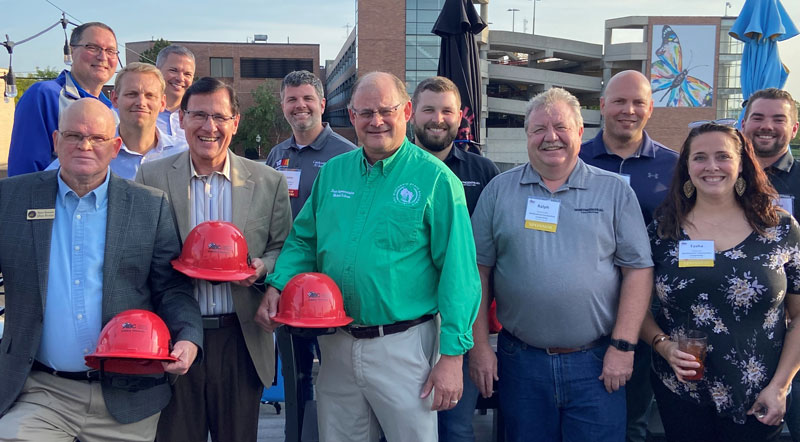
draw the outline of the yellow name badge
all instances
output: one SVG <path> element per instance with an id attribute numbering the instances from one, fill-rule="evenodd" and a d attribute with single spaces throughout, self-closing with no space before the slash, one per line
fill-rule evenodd
<path id="1" fill-rule="evenodd" d="M 28 209 L 26 213 L 26 220 L 46 220 L 55 218 L 55 209 Z"/>
<path id="2" fill-rule="evenodd" d="M 526 209 L 525 220 L 525 228 L 528 229 L 550 232 L 556 232 L 558 223 L 560 201 L 547 199 L 543 198 L 529 197 Z"/>
<path id="3" fill-rule="evenodd" d="M 714 267 L 715 254 L 713 241 L 700 240 L 696 241 L 690 240 L 679 241 L 678 257 L 679 261 L 679 267 Z"/>

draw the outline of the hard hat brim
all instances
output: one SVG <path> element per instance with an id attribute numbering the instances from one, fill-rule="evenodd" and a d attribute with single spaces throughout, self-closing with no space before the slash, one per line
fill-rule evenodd
<path id="1" fill-rule="evenodd" d="M 288 318 L 281 316 L 280 312 L 272 319 L 276 322 L 287 325 L 300 328 L 322 328 L 339 327 L 347 325 L 354 321 L 352 318 L 346 316 L 340 319 L 312 319 Z"/>
<path id="2" fill-rule="evenodd" d="M 247 270 L 237 271 L 231 271 L 204 269 L 199 269 L 185 264 L 178 259 L 170 261 L 174 269 L 192 278 L 220 282 L 227 282 L 240 281 L 249 278 L 255 274 L 255 269 L 251 268 L 247 268 Z"/>

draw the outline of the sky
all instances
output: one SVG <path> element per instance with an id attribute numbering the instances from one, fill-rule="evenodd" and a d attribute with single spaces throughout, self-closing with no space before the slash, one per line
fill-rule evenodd
<path id="1" fill-rule="evenodd" d="M 355 22 L 355 0 L 302 0 L 298 1 L 258 0 L 233 0 L 225 2 L 204 0 L 194 0 L 183 4 L 191 7 L 178 7 L 178 2 L 148 0 L 100 2 L 81 0 L 49 0 L 65 11 L 72 22 L 101 21 L 114 28 L 120 43 L 162 38 L 174 41 L 217 41 L 244 42 L 252 39 L 254 34 L 268 34 L 268 42 L 320 43 L 321 61 L 335 58 Z M 613 0 L 604 2 L 597 0 L 537 0 L 536 5 L 536 34 L 603 44 L 605 20 L 625 16 L 706 16 L 737 15 L 745 0 L 730 0 L 731 7 L 726 9 L 726 1 L 708 0 Z M 7 33 L 11 41 L 20 41 L 57 22 L 61 17 L 61 11 L 46 0 L 0 0 L 0 41 Z M 41 36 L 14 48 L 13 69 L 17 74 L 34 71 L 36 67 L 63 69 L 62 54 L 64 35 L 60 25 Z M 512 9 L 516 8 L 514 28 L 517 32 L 530 31 L 534 0 L 489 0 L 489 29 L 512 30 Z M 778 44 L 783 61 L 791 71 L 785 89 L 800 99 L 800 36 Z M 796 24 L 800 27 L 800 0 L 782 0 L 783 5 Z M 8 67 L 8 55 L 0 48 L 0 67 Z"/>

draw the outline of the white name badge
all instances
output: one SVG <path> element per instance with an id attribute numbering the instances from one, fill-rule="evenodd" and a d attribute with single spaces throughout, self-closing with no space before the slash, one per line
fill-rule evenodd
<path id="1" fill-rule="evenodd" d="M 794 196 L 790 195 L 781 194 L 778 199 L 777 204 L 787 212 L 792 215 L 794 214 L 793 209 L 794 200 Z"/>
<path id="2" fill-rule="evenodd" d="M 289 197 L 299 197 L 299 186 L 301 174 L 301 170 L 297 169 L 282 169 L 278 170 L 286 177 L 288 187 Z"/>
<path id="3" fill-rule="evenodd" d="M 679 257 L 679 267 L 714 267 L 715 254 L 713 241 L 701 240 L 695 241 L 691 240 L 679 241 L 678 259 Z"/>
<path id="4" fill-rule="evenodd" d="M 55 218 L 55 209 L 28 209 L 26 212 L 26 218 L 29 220 L 46 220 Z"/>
<path id="5" fill-rule="evenodd" d="M 626 184 L 630 185 L 631 178 L 629 174 L 618 174 L 625 180 Z"/>
<path id="6" fill-rule="evenodd" d="M 526 210 L 525 219 L 525 228 L 549 232 L 556 232 L 559 214 L 560 201 L 533 197 L 529 197 Z"/>

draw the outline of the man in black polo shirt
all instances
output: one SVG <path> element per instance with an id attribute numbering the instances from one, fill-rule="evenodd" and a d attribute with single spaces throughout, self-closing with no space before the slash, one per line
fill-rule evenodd
<path id="1" fill-rule="evenodd" d="M 767 173 L 771 183 L 780 194 L 780 205 L 797 218 L 800 213 L 797 198 L 800 198 L 800 169 L 789 148 L 789 142 L 798 132 L 798 115 L 796 103 L 788 91 L 772 88 L 756 91 L 749 99 L 742 124 L 743 135 L 751 141 L 758 160 Z"/>
<path id="2" fill-rule="evenodd" d="M 789 146 L 790 140 L 794 138 L 798 131 L 798 114 L 796 102 L 787 91 L 773 88 L 756 91 L 748 100 L 742 125 L 742 134 L 752 142 L 759 163 L 764 169 L 771 183 L 779 194 L 779 204 L 797 219 L 800 212 L 798 201 L 800 197 L 800 164 L 794 159 Z M 792 384 L 792 400 L 786 413 L 785 420 L 794 441 L 800 438 L 800 377 L 796 377 Z"/>
<path id="3" fill-rule="evenodd" d="M 272 148 L 267 158 L 267 164 L 285 175 L 288 184 L 293 220 L 297 216 L 310 194 L 312 186 L 321 167 L 332 157 L 356 149 L 355 145 L 332 130 L 328 124 L 321 122 L 326 103 L 321 80 L 308 70 L 289 72 L 282 81 L 280 93 L 282 110 L 287 121 L 291 126 L 293 135 Z M 279 328 L 276 333 L 279 351 L 283 361 L 282 369 L 285 379 L 290 379 L 288 371 L 293 367 L 289 362 L 293 359 L 297 375 L 297 386 L 299 393 L 296 399 L 289 388 L 286 392 L 286 440 L 294 438 L 296 429 L 302 428 L 305 402 L 313 399 L 312 371 L 316 338 L 292 337 L 284 328 Z"/>
<path id="4" fill-rule="evenodd" d="M 495 164 L 489 159 L 464 151 L 452 145 L 458 131 L 462 116 L 460 95 L 457 86 L 449 79 L 437 76 L 426 79 L 418 85 L 412 97 L 413 113 L 411 118 L 414 128 L 415 144 L 443 161 L 463 183 L 469 212 L 471 215 L 484 188 L 499 171 Z M 468 367 L 468 356 L 464 354 L 463 371 L 464 390 L 461 399 L 453 409 L 438 412 L 440 442 L 465 441 L 474 442 L 472 419 L 478 395 L 478 389 L 469 376 Z"/>

